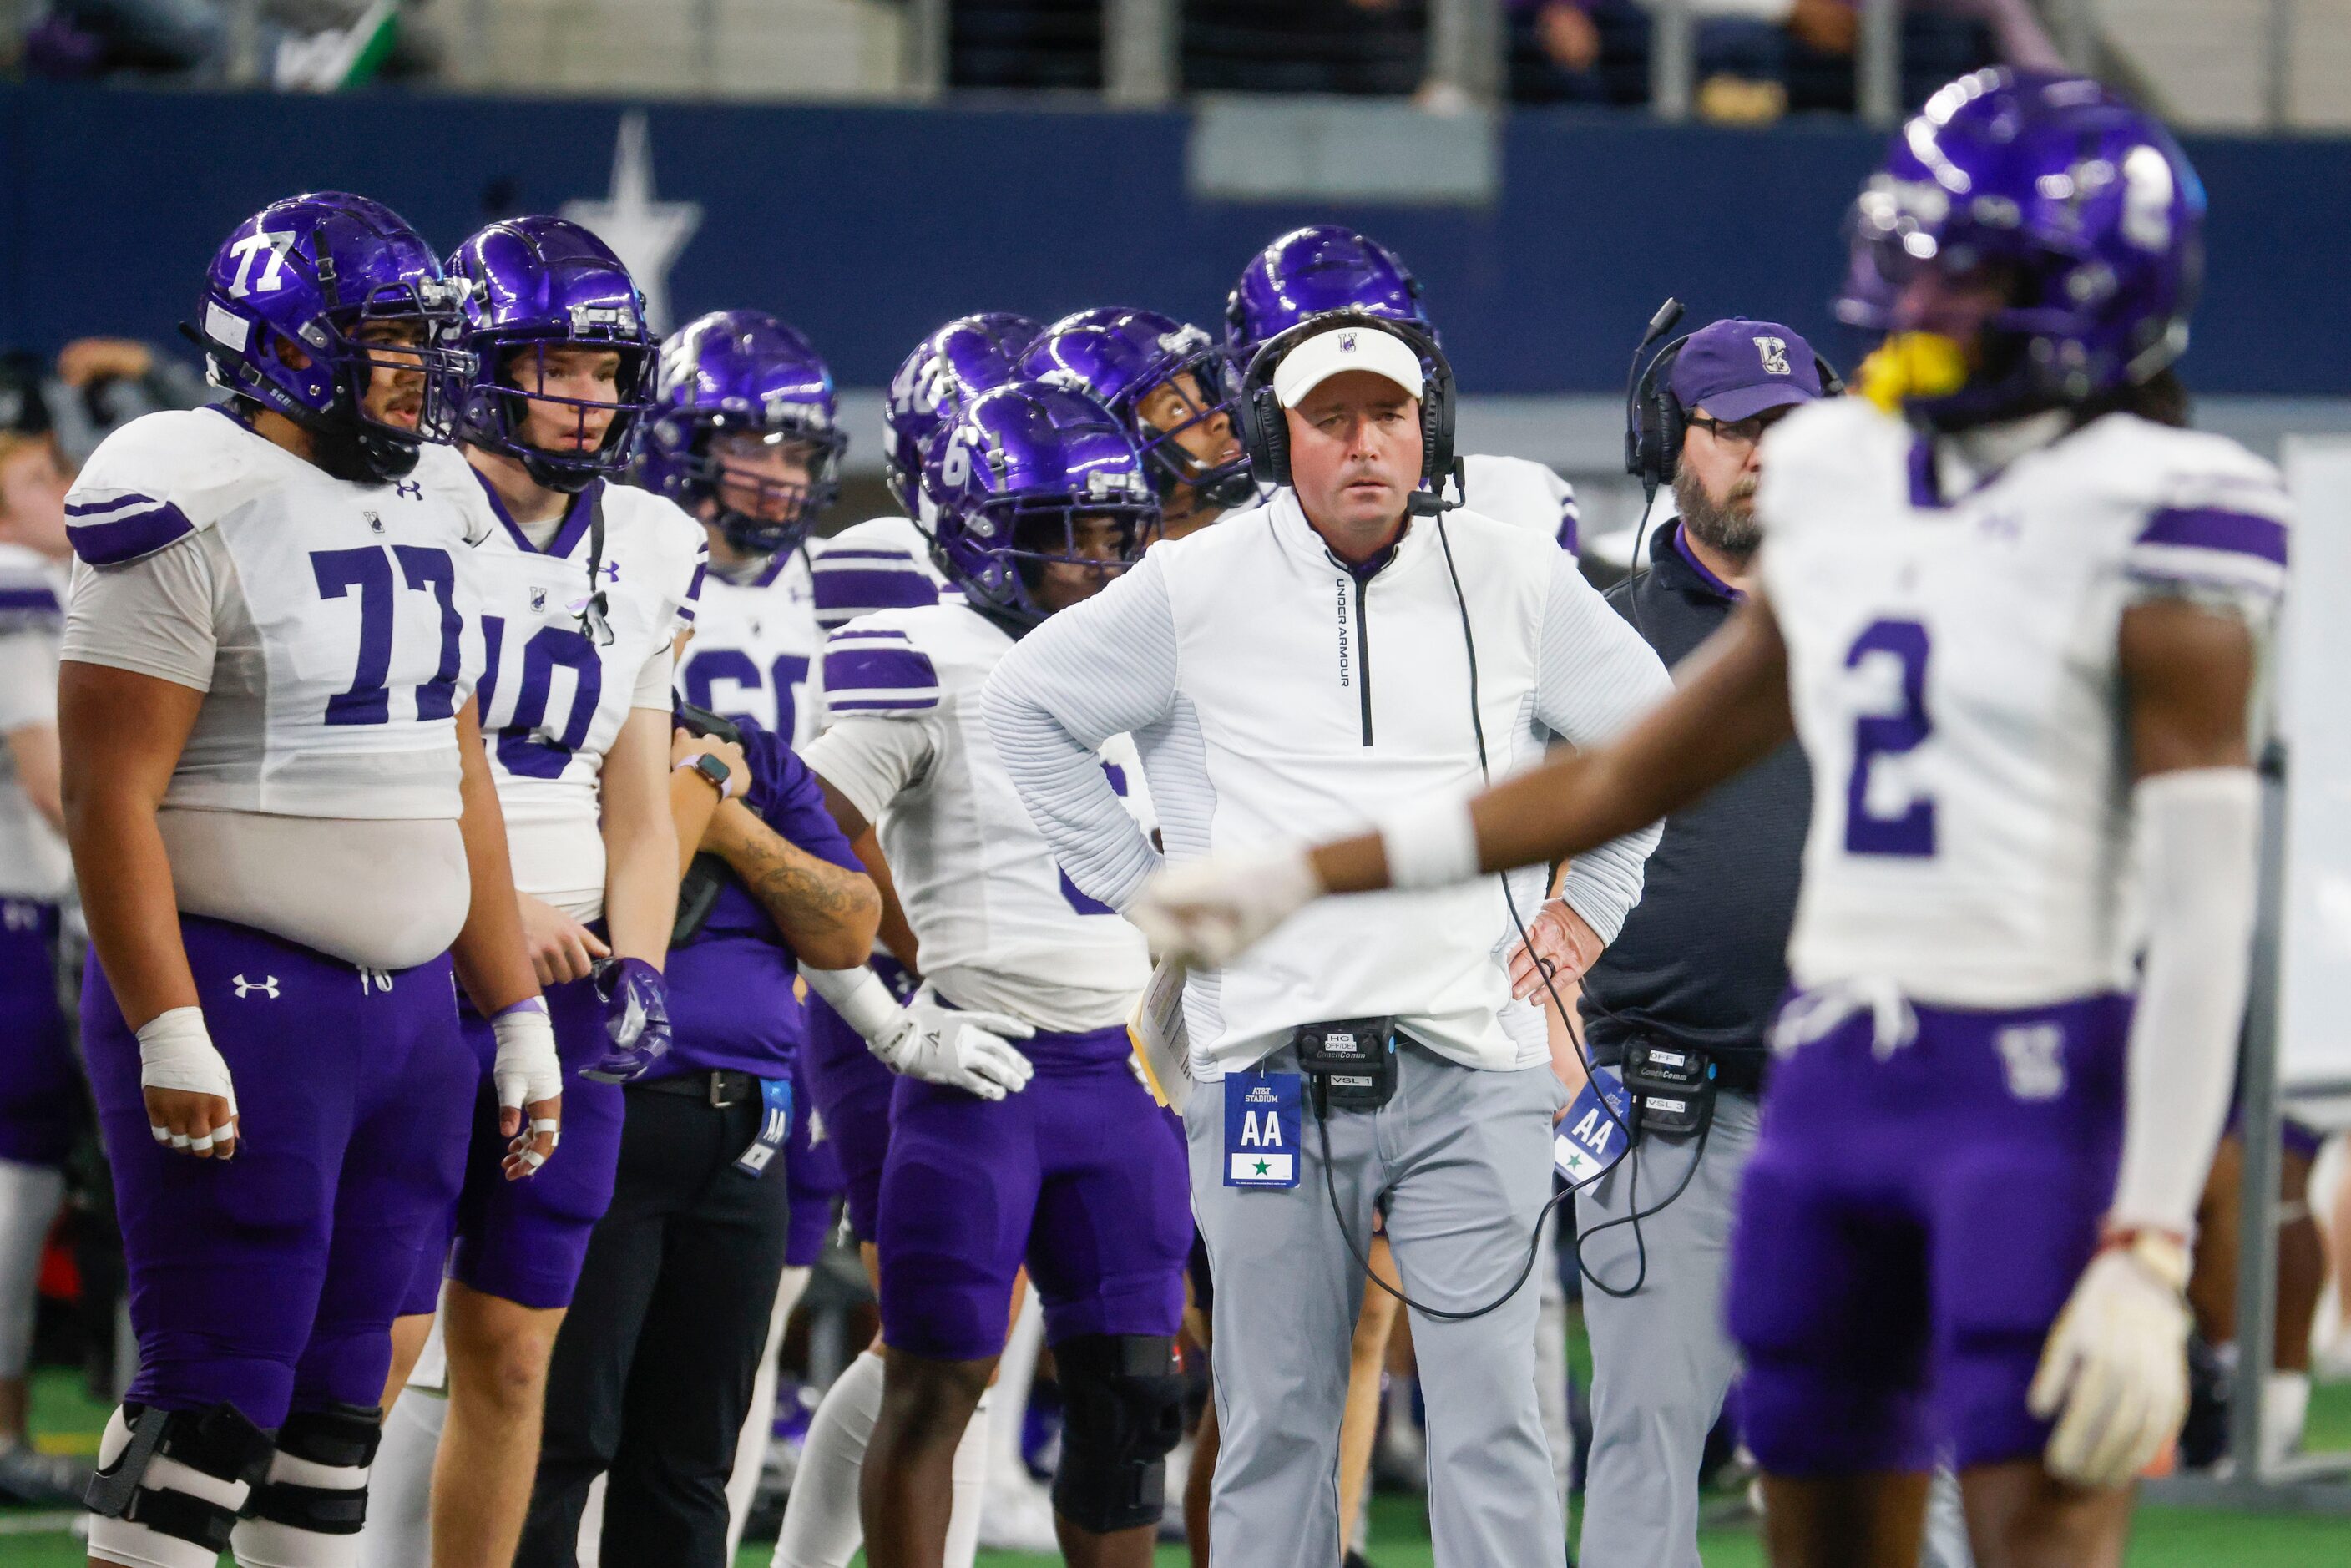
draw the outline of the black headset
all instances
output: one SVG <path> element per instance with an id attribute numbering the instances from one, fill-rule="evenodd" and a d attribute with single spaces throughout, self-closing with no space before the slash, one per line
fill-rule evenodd
<path id="1" fill-rule="evenodd" d="M 1286 417 L 1271 384 L 1280 361 L 1299 343 L 1329 329 L 1353 327 L 1381 331 L 1402 340 L 1416 352 L 1424 369 L 1424 385 L 1420 400 L 1424 452 L 1420 479 L 1428 488 L 1407 502 L 1415 515 L 1434 515 L 1444 479 L 1455 472 L 1456 388 L 1449 364 L 1434 338 L 1408 323 L 1370 312 L 1348 310 L 1318 314 L 1268 340 L 1253 354 L 1242 378 L 1236 414 L 1254 479 L 1261 485 L 1290 486 L 1291 478 Z"/>
<path id="2" fill-rule="evenodd" d="M 1690 335 L 1676 339 L 1658 350 L 1642 371 L 1640 356 L 1683 316 L 1683 306 L 1670 297 L 1654 316 L 1635 351 L 1626 388 L 1625 470 L 1642 480 L 1646 497 L 1653 498 L 1657 488 L 1671 482 L 1677 469 L 1687 433 L 1687 413 L 1670 388 L 1673 369 Z M 1823 397 L 1840 395 L 1845 388 L 1840 374 L 1827 360 L 1815 352 L 1813 357 Z"/>

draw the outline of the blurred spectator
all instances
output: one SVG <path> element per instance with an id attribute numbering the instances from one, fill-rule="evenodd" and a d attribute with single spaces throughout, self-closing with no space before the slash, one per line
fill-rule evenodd
<path id="1" fill-rule="evenodd" d="M 0 357 L 0 430 L 51 437 L 68 471 L 77 470 L 103 438 L 123 423 L 155 410 L 195 407 L 210 400 L 202 374 L 182 361 L 157 354 L 150 345 L 131 340 L 89 337 L 68 343 L 52 364 L 23 352 Z"/>
<path id="2" fill-rule="evenodd" d="M 1854 56 L 1859 34 L 1859 0 L 1685 0 L 1693 26 L 1694 110 L 1700 118 L 1727 124 L 1767 122 L 1792 110 L 1849 112 L 1854 109 Z M 1655 0 L 1509 0 L 1512 15 L 1512 96 L 1521 100 L 1643 104 L 1648 98 Z M 1906 103 L 1916 104 L 1936 85 L 1995 59 L 2023 66 L 2050 66 L 2059 58 L 2026 0 L 1911 0 L 1903 16 L 1903 89 Z"/>
<path id="3" fill-rule="evenodd" d="M 235 0 L 51 0 L 23 38 L 23 63 L 27 74 L 64 81 L 122 75 L 168 75 L 201 82 L 223 82 L 235 74 Z M 438 69 L 441 56 L 434 35 L 415 19 L 420 0 L 259 0 L 256 6 L 255 68 L 261 80 L 284 91 L 334 91 L 379 78 L 430 75 Z"/>
<path id="4" fill-rule="evenodd" d="M 1183 84 L 1186 91 L 1324 93 L 1405 97 L 1421 88 L 1427 62 L 1427 0 L 1183 0 L 1180 40 Z"/>

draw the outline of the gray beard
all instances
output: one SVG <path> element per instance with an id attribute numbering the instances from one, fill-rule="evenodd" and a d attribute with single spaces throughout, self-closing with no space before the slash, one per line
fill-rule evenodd
<path id="1" fill-rule="evenodd" d="M 1675 476 L 1674 493 L 1682 526 L 1707 546 L 1744 564 L 1761 544 L 1762 529 L 1752 510 L 1751 491 L 1743 498 L 1747 505 L 1741 507 L 1737 498 L 1729 503 L 1717 503 L 1708 497 L 1699 480 L 1686 468 Z"/>

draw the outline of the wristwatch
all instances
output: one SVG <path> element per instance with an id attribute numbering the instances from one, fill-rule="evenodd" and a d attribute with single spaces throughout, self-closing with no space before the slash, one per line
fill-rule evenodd
<path id="1" fill-rule="evenodd" d="M 717 790 L 723 801 L 731 798 L 732 769 L 727 762 L 714 755 L 705 751 L 677 764 L 675 770 L 694 772 L 706 780 Z"/>

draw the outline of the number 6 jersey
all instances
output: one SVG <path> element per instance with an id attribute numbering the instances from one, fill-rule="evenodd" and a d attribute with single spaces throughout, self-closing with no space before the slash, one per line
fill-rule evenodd
<path id="1" fill-rule="evenodd" d="M 596 481 L 578 494 L 542 547 L 511 519 L 495 494 L 459 454 L 429 451 L 420 469 L 427 486 L 473 517 L 478 542 L 470 569 L 481 607 L 476 643 L 482 727 L 507 829 L 516 888 L 586 922 L 602 914 L 605 860 L 598 784 L 603 760 L 632 707 L 671 710 L 672 645 L 677 633 L 692 624 L 707 553 L 704 529 L 672 503 L 643 490 Z M 589 618 L 591 566 L 603 631 Z"/>
<path id="2" fill-rule="evenodd" d="M 1756 505 L 1766 527 L 1761 576 L 1787 644 L 1789 695 L 1814 779 L 1814 805 L 1789 959 L 1798 987 L 1876 979 L 1929 1005 L 2010 1009 L 2129 988 L 2135 936 L 2126 910 L 2131 780 L 2116 643 L 2123 611 L 2147 597 L 2181 596 L 2265 624 L 2285 581 L 2287 503 L 2274 469 L 2228 440 L 2113 413 L 2046 442 L 1979 483 L 1955 455 L 1855 398 L 1800 409 L 1771 434 Z"/>

